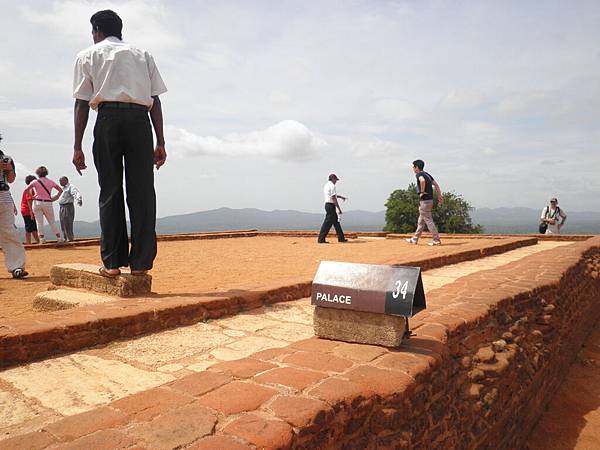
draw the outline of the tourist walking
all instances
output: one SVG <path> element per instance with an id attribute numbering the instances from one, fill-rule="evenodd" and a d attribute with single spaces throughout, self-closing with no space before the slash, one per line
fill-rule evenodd
<path id="1" fill-rule="evenodd" d="M 348 242 L 341 227 L 339 215 L 342 215 L 342 211 L 339 204 L 338 199 L 346 200 L 347 198 L 336 193 L 336 184 L 339 179 L 336 174 L 330 174 L 326 183 L 323 189 L 326 215 L 319 234 L 318 243 L 327 243 L 326 238 L 332 226 L 335 228 L 337 236 L 339 242 Z"/>
<path id="2" fill-rule="evenodd" d="M 11 157 L 5 154 L 0 149 L 0 246 L 4 254 L 4 260 L 6 269 L 11 273 L 13 277 L 18 279 L 26 277 L 28 274 L 25 269 L 25 265 L 26 257 L 24 248 L 15 225 L 15 218 L 17 210 L 10 192 L 9 184 L 13 183 L 16 177 L 15 164 Z M 0 141 L 3 139 L 0 134 Z"/>
<path id="3" fill-rule="evenodd" d="M 26 188 L 22 193 L 21 204 L 21 214 L 24 220 L 25 232 L 25 240 L 27 244 L 31 244 L 33 239 L 33 243 L 39 243 L 39 239 L 36 222 L 33 213 L 33 196 L 29 193 L 29 189 Z M 32 175 L 28 175 L 25 179 L 26 187 L 37 178 Z"/>
<path id="4" fill-rule="evenodd" d="M 558 206 L 558 202 L 557 198 L 552 198 L 549 205 L 545 206 L 542 211 L 540 219 L 542 224 L 546 224 L 546 229 L 544 234 L 550 235 L 551 234 L 560 234 L 561 229 L 564 225 L 566 221 L 567 216 L 562 209 Z"/>
<path id="5" fill-rule="evenodd" d="M 441 245 L 440 237 L 432 216 L 433 206 L 433 189 L 435 189 L 437 194 L 438 204 L 443 204 L 443 198 L 441 190 L 438 184 L 430 174 L 424 171 L 425 162 L 421 160 L 415 160 L 413 163 L 413 170 L 416 176 L 416 188 L 419 199 L 419 214 L 417 228 L 412 238 L 406 239 L 409 244 L 417 244 L 426 226 L 428 230 L 432 233 L 432 241 L 427 245 Z"/>
<path id="6" fill-rule="evenodd" d="M 82 144 L 90 107 L 98 112 L 94 132 L 93 154 L 100 187 L 99 203 L 101 232 L 101 254 L 103 265 L 99 271 L 103 276 L 115 277 L 120 273 L 120 267 L 130 266 L 132 274 L 141 275 L 152 268 L 156 253 L 156 200 L 154 186 L 153 164 L 158 170 L 165 162 L 166 158 L 161 101 L 158 96 L 167 90 L 151 54 L 122 40 L 122 19 L 110 9 L 96 12 L 90 19 L 94 44 L 77 55 L 74 74 L 74 111 L 75 133 L 73 163 L 80 174 L 86 167 Z M 127 203 L 131 224 L 131 248 L 129 249 L 124 205 L 123 184 L 123 165 L 125 169 Z M 153 151 L 152 122 L 157 141 Z"/>
<path id="7" fill-rule="evenodd" d="M 33 180 L 27 187 L 28 194 L 33 196 L 33 211 L 37 227 L 40 243 L 45 243 L 44 224 L 44 217 L 48 223 L 58 242 L 62 242 L 61 236 L 56 224 L 53 206 L 53 202 L 57 200 L 62 193 L 62 188 L 55 182 L 47 177 L 49 173 L 45 166 L 40 166 L 36 171 L 37 179 Z M 53 189 L 58 193 L 52 194 Z"/>
<path id="8" fill-rule="evenodd" d="M 74 203 L 76 202 L 78 206 L 82 206 L 82 196 L 76 187 L 69 183 L 69 179 L 65 176 L 58 179 L 63 191 L 58 201 L 60 210 L 59 211 L 59 216 L 63 238 L 65 240 L 70 242 L 74 240 L 73 223 L 74 223 L 75 211 Z"/>

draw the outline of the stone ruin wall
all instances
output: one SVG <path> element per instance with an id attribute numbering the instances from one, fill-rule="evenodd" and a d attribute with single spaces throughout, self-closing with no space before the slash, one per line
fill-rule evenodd
<path id="1" fill-rule="evenodd" d="M 401 394 L 357 398 L 334 405 L 335 414 L 315 419 L 313 426 L 298 433 L 292 447 L 301 449 L 328 448 L 358 449 L 379 448 L 450 448 L 505 449 L 522 448 L 530 432 L 559 386 L 591 328 L 600 316 L 600 238 L 594 238 L 595 244 L 584 251 L 579 262 L 565 269 L 557 282 L 543 285 L 519 294 L 502 298 L 486 316 L 458 327 L 437 342 L 419 343 L 418 351 L 431 354 L 435 358 L 430 367 L 416 376 L 416 382 Z"/>

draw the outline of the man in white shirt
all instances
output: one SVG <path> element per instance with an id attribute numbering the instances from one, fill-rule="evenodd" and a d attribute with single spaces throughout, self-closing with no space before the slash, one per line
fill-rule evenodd
<path id="1" fill-rule="evenodd" d="M 543 222 L 547 223 L 547 228 L 545 234 L 560 234 L 560 230 L 565 223 L 567 217 L 566 213 L 559 208 L 557 198 L 552 198 L 550 201 L 550 205 L 545 206 L 542 211 L 540 219 Z"/>
<path id="2" fill-rule="evenodd" d="M 132 274 L 142 275 L 152 268 L 156 252 L 155 224 L 156 220 L 156 201 L 153 176 L 153 164 L 158 169 L 163 165 L 166 159 L 161 102 L 158 96 L 167 90 L 151 54 L 122 41 L 122 21 L 116 13 L 110 10 L 96 12 L 90 19 L 94 44 L 77 55 L 74 74 L 73 95 L 76 100 L 74 109 L 75 137 L 73 163 L 79 173 L 86 168 L 82 142 L 90 107 L 99 111 L 94 130 L 93 154 L 100 186 L 99 207 L 100 211 L 102 267 L 99 272 L 105 276 L 113 277 L 120 274 L 120 267 L 130 266 Z M 124 205 L 123 184 L 123 161 L 125 166 L 127 201 L 131 223 L 131 249 L 129 249 Z M 153 151 L 152 122 L 157 141 Z"/>
<path id="3" fill-rule="evenodd" d="M 332 226 L 334 226 L 339 242 L 347 242 L 342 229 L 336 209 L 341 216 L 342 212 L 337 199 L 347 200 L 344 196 L 337 194 L 335 185 L 339 179 L 336 174 L 329 174 L 328 180 L 323 189 L 326 215 L 319 234 L 318 243 L 327 243 L 326 238 Z"/>
<path id="4" fill-rule="evenodd" d="M 82 206 L 82 197 L 78 190 L 74 185 L 70 184 L 67 177 L 64 176 L 59 179 L 59 183 L 62 187 L 63 191 L 58 201 L 60 210 L 59 211 L 59 215 L 63 239 L 70 242 L 74 240 L 73 224 L 74 222 L 75 212 L 74 203 L 77 202 L 78 206 Z"/>

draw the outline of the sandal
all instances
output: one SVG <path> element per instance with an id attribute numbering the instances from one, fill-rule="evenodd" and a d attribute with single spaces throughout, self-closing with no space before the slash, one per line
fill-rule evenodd
<path id="1" fill-rule="evenodd" d="M 15 279 L 22 279 L 29 275 L 27 271 L 21 268 L 18 268 L 12 271 L 12 277 Z"/>
<path id="2" fill-rule="evenodd" d="M 120 270 L 116 269 L 111 269 L 113 270 L 117 270 L 117 272 L 116 273 L 112 273 L 108 271 L 109 269 L 104 268 L 106 267 L 100 267 L 99 270 L 99 274 L 104 277 L 110 278 L 114 278 L 118 277 L 121 273 Z"/>

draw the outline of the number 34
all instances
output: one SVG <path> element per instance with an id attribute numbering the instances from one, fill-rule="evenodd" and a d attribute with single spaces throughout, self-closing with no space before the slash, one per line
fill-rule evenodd
<path id="1" fill-rule="evenodd" d="M 402 283 L 402 281 L 398 279 L 395 283 L 395 288 L 392 294 L 393 298 L 397 299 L 401 293 L 403 301 L 406 297 L 406 296 L 408 289 L 408 281 Z"/>

